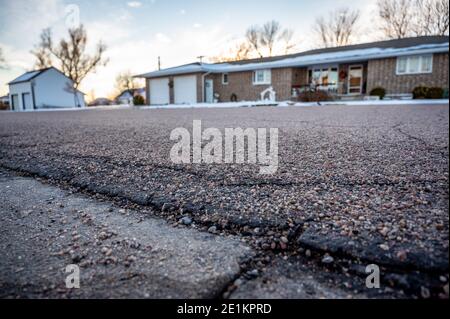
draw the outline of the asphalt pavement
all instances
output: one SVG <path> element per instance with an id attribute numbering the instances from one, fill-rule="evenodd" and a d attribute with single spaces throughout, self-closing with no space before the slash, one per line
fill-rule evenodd
<path id="1" fill-rule="evenodd" d="M 123 209 L 131 209 L 146 218 L 159 218 L 165 221 L 170 229 L 186 228 L 222 238 L 232 238 L 251 250 L 250 256 L 239 248 L 235 256 L 248 256 L 239 269 L 228 274 L 224 282 L 197 296 L 243 297 L 260 289 L 262 297 L 304 297 L 304 290 L 294 278 L 314 278 L 317 288 L 311 296 L 345 297 L 352 296 L 431 297 L 448 296 L 448 177 L 449 105 L 417 105 L 385 106 L 337 106 L 311 107 L 211 109 L 103 110 L 0 114 L 0 165 L 10 176 L 25 175 L 70 192 L 112 203 Z M 193 120 L 202 120 L 203 128 L 279 128 L 279 169 L 274 175 L 259 175 L 259 164 L 174 164 L 168 155 L 175 142 L 170 140 L 171 131 L 176 128 L 192 128 Z M 373 263 L 383 268 L 385 288 L 381 293 L 367 292 L 364 287 L 364 266 Z M 292 288 L 280 292 L 275 283 L 294 280 Z M 277 281 L 263 280 L 268 273 L 270 278 L 285 276 Z M 332 291 L 322 288 L 324 283 L 331 283 Z M 244 281 L 233 282 L 238 276 L 244 276 Z M 2 191 L 2 200 L 10 198 Z M 282 273 L 283 266 L 291 269 Z"/>

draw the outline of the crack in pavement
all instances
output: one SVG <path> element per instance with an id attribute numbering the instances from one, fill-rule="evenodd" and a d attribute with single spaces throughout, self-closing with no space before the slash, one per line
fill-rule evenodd
<path id="1" fill-rule="evenodd" d="M 358 264 L 358 258 L 393 263 L 386 271 L 396 271 L 398 263 L 406 265 L 409 278 L 415 279 L 411 269 L 419 270 L 419 282 L 425 285 L 435 269 L 448 270 L 448 159 L 442 147 L 448 144 L 448 119 L 442 115 L 448 114 L 448 106 L 406 106 L 393 108 L 385 107 L 352 108 L 348 107 L 326 107 L 308 110 L 301 108 L 272 109 L 204 110 L 143 111 L 93 112 L 66 114 L 8 114 L 1 119 L 0 132 L 16 136 L 1 139 L 1 144 L 22 145 L 24 141 L 38 145 L 31 149 L 0 146 L 0 163 L 5 167 L 43 177 L 49 182 L 82 191 L 90 196 L 118 202 L 125 207 L 132 206 L 165 219 L 172 225 L 179 225 L 181 217 L 189 217 L 200 230 L 213 229 L 216 234 L 235 234 L 265 256 L 272 254 L 290 257 L 295 254 L 305 254 L 305 248 L 312 242 L 316 248 L 308 248 L 319 255 L 314 262 L 319 266 L 324 252 L 329 250 L 335 257 L 349 254 L 349 263 Z M 253 165 L 238 166 L 189 165 L 172 168 L 168 156 L 171 145 L 167 132 L 176 127 L 185 126 L 189 128 L 193 119 L 202 119 L 207 126 L 222 128 L 225 124 L 242 128 L 257 123 L 280 128 L 280 164 L 278 173 L 272 178 L 259 178 Z M 396 124 L 404 131 L 414 131 L 424 141 L 435 141 L 434 145 L 425 147 L 422 143 L 391 128 Z M 325 123 L 328 127 L 314 127 L 305 122 Z M 289 237 L 289 232 L 300 226 L 297 235 Z M 67 148 L 64 141 L 78 141 Z M 40 144 L 43 137 L 53 145 Z M 323 243 L 336 243 L 333 248 Z"/>
<path id="2" fill-rule="evenodd" d="M 252 225 L 264 228 L 265 233 L 276 231 L 282 228 L 288 230 L 287 237 L 290 244 L 281 249 L 278 243 L 276 247 L 268 247 L 263 249 L 253 237 L 245 237 L 252 234 L 247 234 L 248 223 L 240 220 L 231 220 L 223 230 L 222 235 L 226 234 L 248 238 L 247 244 L 254 249 L 254 255 L 245 262 L 240 263 L 240 270 L 229 278 L 228 284 L 223 285 L 224 289 L 218 290 L 214 295 L 207 298 L 233 298 L 233 295 L 241 297 L 241 292 L 237 293 L 241 284 L 235 284 L 243 281 L 247 285 L 248 281 L 256 280 L 260 277 L 249 274 L 252 270 L 271 269 L 271 263 L 276 261 L 277 256 L 293 256 L 298 259 L 298 252 L 304 252 L 309 249 L 316 257 L 309 257 L 308 260 L 302 259 L 296 262 L 308 264 L 310 268 L 309 273 L 313 276 L 319 290 L 326 294 L 329 293 L 337 298 L 351 297 L 364 298 L 367 292 L 364 286 L 359 287 L 358 294 L 353 294 L 330 286 L 326 292 L 319 282 L 324 281 L 318 273 L 322 271 L 321 259 L 324 253 L 331 253 L 335 258 L 333 269 L 334 276 L 329 275 L 328 280 L 334 280 L 342 285 L 341 276 L 345 276 L 348 267 L 360 280 L 354 278 L 351 286 L 358 286 L 364 281 L 365 273 L 360 271 L 354 272 L 354 267 L 375 263 L 383 267 L 385 272 L 389 274 L 388 284 L 395 289 L 401 287 L 407 292 L 413 294 L 424 285 L 429 285 L 431 290 L 437 294 L 442 288 L 442 284 L 433 279 L 448 273 L 448 264 L 439 265 L 427 264 L 428 260 L 421 255 L 414 256 L 409 263 L 401 262 L 383 257 L 383 250 L 376 245 L 371 244 L 366 246 L 353 244 L 348 246 L 346 240 L 338 236 L 331 239 L 327 236 L 317 235 L 311 227 L 303 228 L 304 224 L 296 224 L 294 228 L 285 227 L 281 225 L 260 224 Z M 212 222 L 204 222 L 196 217 L 202 214 L 193 210 L 178 216 L 191 216 L 198 230 L 207 232 Z M 133 209 L 140 211 L 146 206 L 156 210 L 161 210 L 162 206 L 144 205 L 138 203 L 131 198 L 126 198 L 135 204 Z M 118 198 L 111 198 L 108 194 L 104 194 L 107 201 L 116 201 Z M 87 195 L 92 196 L 99 195 L 96 191 L 88 191 Z M 385 296 L 395 294 L 395 290 L 390 290 Z M 263 233 L 256 238 L 265 238 Z M 416 271 L 421 271 L 421 276 L 416 275 Z M 400 296 L 406 292 L 400 290 Z M 54 181 L 47 180 L 47 182 L 54 183 Z M 382 296 L 379 291 L 377 297 Z M 425 264 L 421 264 L 424 260 Z"/>
<path id="3" fill-rule="evenodd" d="M 199 232 L 193 229 L 170 227 L 165 221 L 152 218 L 141 219 L 138 213 L 132 210 L 121 210 L 106 202 L 101 202 L 40 183 L 32 179 L 1 174 L 0 177 L 1 195 L 0 251 L 2 255 L 0 262 L 0 297 L 49 297 L 60 296 L 74 298 L 92 297 L 109 298 L 211 298 L 216 296 L 240 273 L 240 263 L 254 255 L 250 248 L 231 236 L 225 238 Z M 65 266 L 76 263 L 81 267 L 82 289 L 73 291 L 64 287 Z M 30 292 L 29 285 L 34 287 Z"/>

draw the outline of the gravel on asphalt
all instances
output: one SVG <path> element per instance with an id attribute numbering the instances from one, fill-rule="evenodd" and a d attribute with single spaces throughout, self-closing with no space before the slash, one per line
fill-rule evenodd
<path id="1" fill-rule="evenodd" d="M 152 207 L 154 213 L 174 223 L 191 222 L 217 233 L 230 231 L 252 239 L 254 246 L 263 250 L 281 251 L 301 248 L 329 253 L 333 257 L 342 255 L 396 269 L 444 274 L 448 273 L 449 230 L 448 223 L 449 105 L 406 105 L 402 106 L 341 106 L 276 108 L 135 110 L 23 113 L 5 113 L 0 116 L 0 166 L 42 177 L 52 182 L 66 184 L 88 192 L 127 200 L 140 205 Z M 170 140 L 171 130 L 180 127 L 191 129 L 193 120 L 202 120 L 203 128 L 279 128 L 279 171 L 272 176 L 259 175 L 259 166 L 251 164 L 184 164 L 172 164 L 169 155 L 174 142 Z"/>

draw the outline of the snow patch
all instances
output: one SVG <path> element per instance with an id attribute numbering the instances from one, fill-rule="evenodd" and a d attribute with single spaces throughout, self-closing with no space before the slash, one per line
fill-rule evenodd
<path id="1" fill-rule="evenodd" d="M 161 105 L 151 106 L 137 107 L 140 109 L 180 109 L 203 108 L 235 108 L 246 107 L 269 106 L 278 106 L 279 102 L 263 101 L 245 101 L 241 102 L 236 102 L 214 103 L 206 103 L 184 104 L 177 104 Z"/>
<path id="2" fill-rule="evenodd" d="M 450 100 L 444 99 L 437 99 L 435 100 L 376 100 L 340 101 L 318 102 L 300 102 L 284 101 L 280 102 L 262 101 L 249 101 L 237 102 L 215 103 L 176 104 L 163 105 L 147 106 L 115 105 L 78 108 L 41 109 L 35 110 L 30 110 L 18 112 L 14 111 L 2 111 L 2 113 L 19 113 L 23 112 L 27 113 L 40 112 L 80 111 L 101 110 L 116 110 L 133 109 L 140 110 L 163 109 L 168 109 L 219 108 L 230 108 L 273 107 L 304 107 L 337 106 L 384 106 L 407 105 L 448 105 Z"/>

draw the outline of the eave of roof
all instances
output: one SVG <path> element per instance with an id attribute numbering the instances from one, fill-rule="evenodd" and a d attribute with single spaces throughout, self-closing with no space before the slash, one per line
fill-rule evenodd
<path id="1" fill-rule="evenodd" d="M 326 52 L 315 50 L 316 54 L 301 54 L 285 56 L 278 59 L 273 59 L 263 62 L 259 60 L 231 63 L 208 64 L 204 63 L 195 63 L 144 74 L 136 77 L 150 78 L 154 78 L 173 75 L 178 75 L 194 73 L 226 73 L 250 71 L 260 69 L 271 69 L 289 67 L 302 67 L 314 65 L 323 64 L 366 61 L 374 59 L 387 58 L 417 54 L 425 54 L 445 52 L 449 52 L 449 43 L 447 37 L 447 42 L 434 43 L 411 46 L 397 47 L 373 47 L 357 48 L 362 46 L 357 46 L 347 47 L 342 51 L 331 50 L 333 52 Z"/>
<path id="2" fill-rule="evenodd" d="M 18 77 L 14 80 L 8 83 L 8 85 L 15 84 L 24 83 L 29 82 L 47 71 L 51 69 L 53 69 L 61 74 L 70 80 L 70 78 L 68 77 L 61 71 L 55 67 L 52 66 L 47 68 L 36 70 L 30 71 L 23 74 Z M 25 79 L 23 80 L 18 80 L 24 77 L 26 75 L 31 73 L 35 73 L 33 75 L 29 77 L 25 77 Z M 81 91 L 77 89 L 78 92 L 84 94 L 82 95 L 87 95 Z"/>
<path id="3" fill-rule="evenodd" d="M 48 68 L 41 69 L 39 70 L 35 70 L 27 72 L 24 73 L 12 81 L 7 84 L 9 85 L 14 84 L 25 83 L 30 81 L 38 76 L 43 73 L 52 68 L 50 67 Z M 29 78 L 25 76 L 28 74 L 30 74 Z"/>

